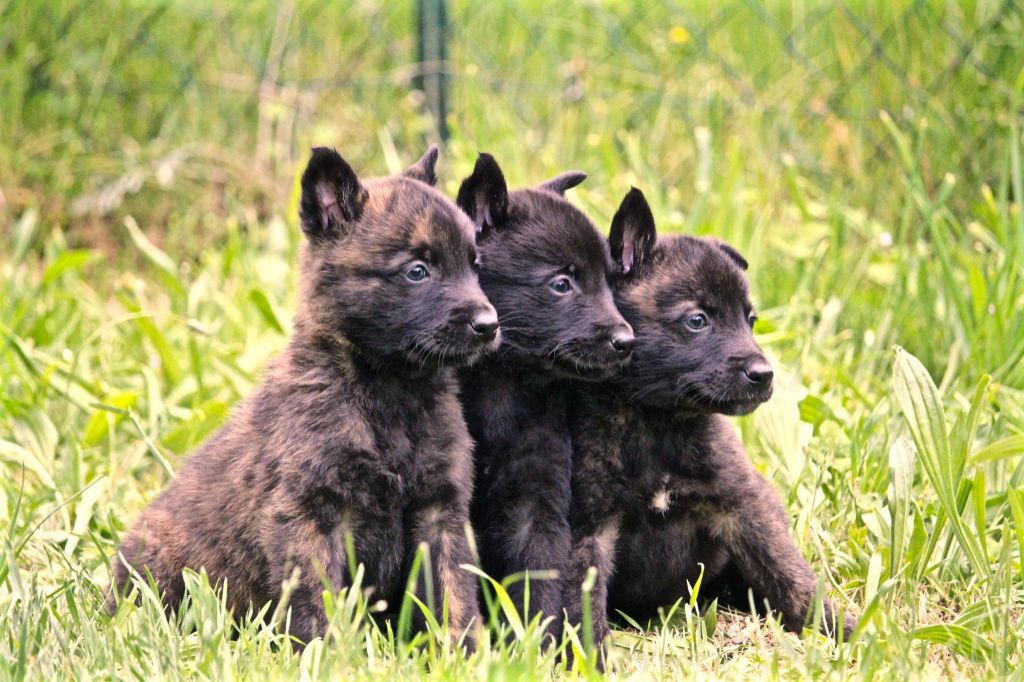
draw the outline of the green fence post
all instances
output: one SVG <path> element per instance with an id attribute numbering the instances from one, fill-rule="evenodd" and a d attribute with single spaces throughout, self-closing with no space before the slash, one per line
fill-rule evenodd
<path id="1" fill-rule="evenodd" d="M 417 0 L 418 46 L 418 73 L 413 86 L 423 91 L 428 109 L 434 118 L 439 137 L 443 141 L 448 140 L 447 115 L 447 13 L 446 0 Z"/>

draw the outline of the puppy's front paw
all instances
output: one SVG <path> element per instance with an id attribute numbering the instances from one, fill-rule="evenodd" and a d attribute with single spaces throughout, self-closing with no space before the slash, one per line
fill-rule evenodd
<path id="1" fill-rule="evenodd" d="M 857 624 L 856 618 L 850 613 L 844 613 L 843 632 L 843 641 L 850 641 Z"/>
<path id="2" fill-rule="evenodd" d="M 842 634 L 842 641 L 850 641 L 857 624 L 856 618 L 851 613 L 847 612 L 843 613 L 842 618 L 841 629 L 837 627 L 839 618 L 834 606 L 827 602 L 821 629 L 822 633 L 835 639 L 840 640 L 840 630 Z"/>

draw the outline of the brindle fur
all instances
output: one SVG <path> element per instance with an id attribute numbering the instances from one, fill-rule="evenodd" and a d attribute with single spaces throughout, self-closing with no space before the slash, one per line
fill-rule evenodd
<path id="1" fill-rule="evenodd" d="M 695 584 L 704 564 L 702 595 L 724 594 L 731 587 L 735 605 L 749 604 L 746 590 L 752 590 L 755 600 L 777 611 L 785 628 L 798 631 L 809 621 L 819 586 L 815 574 L 797 549 L 789 531 L 789 519 L 772 485 L 754 469 L 725 414 L 747 414 L 771 396 L 771 369 L 751 335 L 753 317 L 742 256 L 722 242 L 685 236 L 655 238 L 654 221 L 643 195 L 635 189 L 628 194 L 613 221 L 610 240 L 613 255 L 625 254 L 626 270 L 613 278 L 616 303 L 637 334 L 632 363 L 616 379 L 577 393 L 570 416 L 575 454 L 571 519 L 573 534 L 572 570 L 567 575 L 565 599 L 571 622 L 580 622 L 582 595 L 579 587 L 590 565 L 599 571 L 592 597 L 596 641 L 604 642 L 609 633 L 606 613 L 619 611 L 642 619 L 688 595 L 687 584 Z M 835 608 L 825 598 L 822 630 L 835 633 Z M 703 311 L 709 324 L 699 332 L 688 328 L 685 322 Z M 849 638 L 855 622 L 847 613 L 841 631 Z"/>
<path id="2" fill-rule="evenodd" d="M 499 351 L 462 373 L 464 406 L 472 435 L 476 441 L 476 490 L 471 513 L 484 569 L 498 580 L 517 573 L 562 570 L 571 545 L 567 514 L 570 483 L 571 447 L 567 422 L 568 380 L 609 376 L 630 355 L 633 333 L 616 309 L 606 279 L 613 266 L 606 243 L 590 220 L 562 197 L 562 192 L 584 180 L 581 173 L 565 173 L 536 188 L 508 192 L 502 172 L 492 157 L 484 154 L 460 189 L 458 203 L 479 226 L 478 244 L 482 254 L 481 285 L 498 312 L 505 339 Z M 524 603 L 525 582 L 512 583 L 509 591 L 516 605 L 533 617 L 551 618 L 547 631 L 557 640 L 564 614 L 559 580 L 534 580 L 529 581 L 530 603 Z M 572 291 L 561 295 L 549 286 L 558 278 L 566 278 Z"/>
<path id="3" fill-rule="evenodd" d="M 238 615 L 280 597 L 282 584 L 297 567 L 300 581 L 290 600 L 290 631 L 301 643 L 323 634 L 326 626 L 322 590 L 345 587 L 352 567 L 346 564 L 345 537 L 350 533 L 374 596 L 395 605 L 402 600 L 411 562 L 420 543 L 428 547 L 438 612 L 446 597 L 452 632 L 460 636 L 478 616 L 475 579 L 458 567 L 471 559 L 466 533 L 472 485 L 471 441 L 461 413 L 453 367 L 471 362 L 498 344 L 496 315 L 477 283 L 473 225 L 452 202 L 433 189 L 436 148 L 402 175 L 362 182 L 335 151 L 317 148 L 302 179 L 301 224 L 308 238 L 301 255 L 301 288 L 293 338 L 256 389 L 224 427 L 188 459 L 168 489 L 146 509 L 125 538 L 115 562 L 114 590 L 124 594 L 131 569 L 152 573 L 170 610 L 183 598 L 182 569 L 205 569 L 213 582 L 227 584 L 230 607 Z M 430 277 L 415 283 L 407 275 L 413 262 L 425 263 Z M 429 592 L 420 581 L 419 597 Z"/>

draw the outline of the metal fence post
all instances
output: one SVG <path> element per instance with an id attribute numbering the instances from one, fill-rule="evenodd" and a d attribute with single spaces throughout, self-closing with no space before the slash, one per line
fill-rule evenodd
<path id="1" fill-rule="evenodd" d="M 438 134 L 442 141 L 446 141 L 449 133 L 446 120 L 447 112 L 447 13 L 446 0 L 417 0 L 418 50 L 417 54 L 419 70 L 413 85 L 424 92 L 428 109 L 434 118 Z"/>

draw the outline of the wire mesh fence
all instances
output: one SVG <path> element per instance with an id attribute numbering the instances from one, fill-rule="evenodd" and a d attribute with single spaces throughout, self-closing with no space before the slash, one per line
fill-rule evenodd
<path id="1" fill-rule="evenodd" d="M 187 194 L 189 205 L 222 211 L 240 191 L 249 205 L 257 198 L 285 199 L 288 180 L 309 142 L 326 142 L 346 148 L 357 163 L 370 163 L 380 152 L 409 156 L 440 129 L 449 128 L 456 157 L 514 138 L 526 176 L 569 165 L 610 177 L 623 167 L 680 189 L 681 201 L 714 180 L 707 157 L 738 155 L 753 172 L 782 176 L 792 166 L 821 186 L 853 193 L 852 201 L 870 208 L 878 195 L 898 190 L 899 155 L 879 112 L 906 130 L 929 126 L 918 153 L 930 183 L 952 172 L 966 185 L 999 184 L 1014 90 L 1024 59 L 1024 11 L 1016 0 L 981 0 L 959 3 L 918 0 L 888 3 L 733 1 L 706 3 L 593 0 L 550 8 L 548 3 L 421 0 L 417 2 L 328 4 L 294 0 L 275 5 L 153 3 L 14 0 L 0 6 L 0 41 L 6 60 L 0 78 L 0 188 L 9 207 L 48 206 L 59 216 L 107 215 L 151 189 L 177 188 L 145 204 L 164 210 Z M 446 87 L 441 127 L 426 114 L 440 102 L 437 82 Z M 440 30 L 420 20 L 424 6 L 446 20 Z M 433 30 L 431 50 L 425 51 L 421 35 Z M 196 203 L 193 189 L 209 196 Z"/>
<path id="2" fill-rule="evenodd" d="M 456 113 L 480 90 L 517 110 L 530 125 L 542 126 L 567 107 L 586 110 L 596 129 L 639 130 L 662 146 L 688 148 L 693 154 L 661 168 L 668 182 L 690 180 L 697 167 L 695 130 L 708 129 L 715 138 L 739 137 L 766 150 L 745 149 L 743 155 L 797 164 L 803 172 L 859 189 L 865 201 L 896 177 L 884 169 L 900 170 L 898 151 L 880 116 L 885 112 L 903 128 L 930 127 L 920 152 L 934 183 L 950 171 L 969 183 L 998 182 L 1013 88 L 1024 62 L 1024 13 L 1014 0 L 968 3 L 907 2 L 885 3 L 808 2 L 779 3 L 757 0 L 736 0 L 719 3 L 581 3 L 554 18 L 547 13 L 457 2 L 451 26 Z"/>

